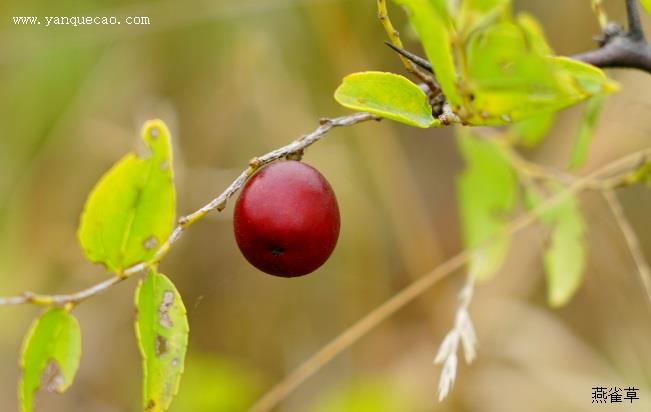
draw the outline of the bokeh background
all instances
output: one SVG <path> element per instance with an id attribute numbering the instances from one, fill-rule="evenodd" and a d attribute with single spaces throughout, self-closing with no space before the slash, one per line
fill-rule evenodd
<path id="1" fill-rule="evenodd" d="M 264 153 L 314 129 L 320 117 L 347 114 L 331 97 L 344 74 L 371 69 L 403 72 L 397 58 L 385 45 L 373 0 L 53 1 L 2 0 L 0 7 L 0 296 L 24 291 L 73 292 L 106 277 L 101 268 L 85 263 L 75 233 L 82 205 L 93 184 L 112 163 L 135 146 L 142 121 L 156 116 L 165 120 L 173 131 L 180 215 L 191 212 L 222 191 L 254 155 Z M 335 188 L 343 217 L 339 245 L 327 265 L 308 277 L 288 280 L 261 274 L 245 262 L 232 238 L 232 208 L 211 215 L 188 231 L 160 267 L 177 284 L 188 308 L 191 331 L 186 375 L 173 412 L 241 411 L 324 344 L 393 294 L 462 248 L 454 183 L 463 167 L 450 130 L 417 130 L 387 121 L 337 130 L 306 152 L 305 161 L 319 168 Z M 589 262 L 583 286 L 568 306 L 554 311 L 546 306 L 540 253 L 546 239 L 535 228 L 516 236 L 507 264 L 493 282 L 478 286 L 471 310 L 480 341 L 479 358 L 472 366 L 461 365 L 453 395 L 441 405 L 435 401 L 439 369 L 431 364 L 436 348 L 451 325 L 464 272 L 450 276 L 379 326 L 291 394 L 277 411 L 289 412 L 534 411 L 651 410 L 651 316 L 634 265 L 606 204 L 598 194 L 588 193 L 580 197 L 589 228 Z M 37 411 L 119 412 L 140 410 L 140 363 L 133 332 L 133 292 L 136 281 L 130 280 L 76 308 L 83 332 L 83 357 L 75 383 L 65 395 L 41 394 Z M 651 129 L 651 77 L 644 73 L 613 70 L 608 73 L 623 84 L 622 91 L 608 100 L 583 172 L 649 144 Z M 515 3 L 540 18 L 557 53 L 568 54 L 590 49 L 598 27 L 587 0 L 528 0 Z M 39 307 L 0 307 L 0 411 L 16 411 L 17 360 L 22 338 Z M 549 140 L 525 155 L 542 164 L 562 167 L 567 162 L 581 107 L 562 112 Z M 11 16 L 149 16 L 150 26 L 13 26 Z M 647 254 L 651 258 L 651 191 L 637 186 L 617 192 Z M 640 401 L 620 407 L 590 404 L 592 386 L 640 387 Z M 403 12 L 393 7 L 393 17 L 411 50 L 420 51 L 406 29 Z M 612 19 L 623 21 L 623 0 L 605 0 Z"/>

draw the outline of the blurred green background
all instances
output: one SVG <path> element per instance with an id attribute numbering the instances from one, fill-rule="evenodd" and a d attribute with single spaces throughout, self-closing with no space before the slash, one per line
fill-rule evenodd
<path id="1" fill-rule="evenodd" d="M 180 215 L 195 210 L 223 190 L 251 159 L 314 129 L 320 117 L 347 114 L 331 97 L 344 74 L 371 69 L 403 72 L 397 57 L 386 47 L 373 0 L 59 1 L 2 0 L 0 7 L 0 296 L 24 291 L 71 292 L 103 279 L 106 274 L 85 262 L 74 234 L 85 197 L 99 176 L 124 153 L 134 148 L 142 121 L 156 116 L 165 120 L 173 131 Z M 235 245 L 231 229 L 232 207 L 210 216 L 187 232 L 160 268 L 174 280 L 185 299 L 191 327 L 187 372 L 172 411 L 241 411 L 324 344 L 397 291 L 462 248 L 456 206 L 455 181 L 462 168 L 451 130 L 416 130 L 387 121 L 337 130 L 306 152 L 305 161 L 319 168 L 335 188 L 343 217 L 339 245 L 327 265 L 308 277 L 288 280 L 262 274 L 246 263 Z M 452 322 L 463 273 L 453 275 L 382 324 L 293 393 L 278 410 L 283 412 L 486 411 L 592 411 L 591 394 L 593 386 L 637 386 L 641 400 L 617 410 L 651 411 L 651 314 L 627 249 L 602 197 L 590 192 L 581 198 L 589 228 L 590 259 L 583 286 L 572 302 L 558 311 L 546 307 L 540 251 L 545 240 L 535 228 L 517 236 L 507 265 L 493 282 L 478 287 L 471 311 L 480 338 L 479 360 L 470 367 L 461 365 L 453 395 L 441 405 L 435 401 L 439 370 L 430 363 Z M 41 394 L 37 411 L 135 412 L 140 406 L 140 362 L 133 332 L 133 281 L 128 281 L 76 308 L 83 332 L 83 356 L 76 382 L 65 395 Z M 622 92 L 608 100 L 584 170 L 590 170 L 618 156 L 649 145 L 651 129 L 651 76 L 639 72 L 609 71 L 622 85 Z M 540 18 L 557 53 L 570 54 L 591 48 L 598 27 L 587 0 L 522 0 L 515 4 Z M 39 307 L 0 307 L 0 411 L 14 411 L 19 351 L 22 337 Z M 563 111 L 549 141 L 525 155 L 548 166 L 566 165 L 581 107 Z M 11 16 L 149 16 L 149 26 L 17 26 Z M 651 258 L 651 192 L 641 187 L 618 191 L 647 255 Z M 394 20 L 411 50 L 419 51 L 400 10 L 392 7 Z M 623 21 L 623 0 L 605 0 L 612 19 Z"/>

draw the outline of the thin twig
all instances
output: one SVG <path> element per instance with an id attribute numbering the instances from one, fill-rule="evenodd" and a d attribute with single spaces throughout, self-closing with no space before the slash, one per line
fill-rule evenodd
<path id="1" fill-rule="evenodd" d="M 526 186 L 536 180 L 547 181 L 555 181 L 564 185 L 568 186 L 577 181 L 578 177 L 572 174 L 556 168 L 539 164 L 531 161 L 522 156 L 509 142 L 498 134 L 489 132 L 485 129 L 478 129 L 474 132 L 496 145 L 510 165 L 517 173 L 519 177 Z M 613 176 L 609 176 L 586 183 L 586 189 L 600 191 L 622 187 L 637 183 L 639 179 L 638 170 L 642 169 L 650 159 L 641 159 L 640 165 L 630 172 L 626 174 L 620 174 Z"/>
<path id="2" fill-rule="evenodd" d="M 640 159 L 647 159 L 651 154 L 651 147 L 633 153 L 613 161 L 594 172 L 577 180 L 564 191 L 548 199 L 536 208 L 515 220 L 498 233 L 480 244 L 476 248 L 464 250 L 422 276 L 387 300 L 332 340 L 304 362 L 261 397 L 251 408 L 251 412 L 267 412 L 275 407 L 299 386 L 333 359 L 356 342 L 374 328 L 427 290 L 439 281 L 460 268 L 482 248 L 500 238 L 512 236 L 530 225 L 540 216 L 572 196 L 588 188 L 598 179 L 604 176 L 611 178 L 618 173 L 629 175 L 631 169 L 642 166 Z"/>
<path id="3" fill-rule="evenodd" d="M 69 304 L 76 305 L 82 301 L 105 291 L 111 287 L 158 264 L 186 229 L 212 211 L 224 209 L 228 200 L 246 183 L 247 179 L 263 166 L 272 162 L 301 152 L 306 148 L 325 137 L 330 130 L 336 127 L 345 127 L 371 120 L 380 120 L 377 116 L 363 112 L 331 119 L 326 118 L 322 119 L 318 128 L 311 133 L 303 136 L 287 145 L 251 160 L 249 165 L 228 187 L 224 192 L 195 212 L 181 218 L 169 237 L 160 247 L 151 260 L 130 267 L 124 270 L 120 276 L 114 276 L 81 291 L 69 294 L 51 295 L 26 292 L 20 295 L 11 297 L 0 297 L 0 306 L 28 304 L 65 306 Z"/>
<path id="4" fill-rule="evenodd" d="M 612 213 L 628 247 L 630 253 L 637 268 L 641 282 L 645 290 L 648 303 L 651 303 L 651 271 L 647 263 L 634 230 L 631 224 L 625 214 L 622 206 L 615 193 L 611 190 L 604 190 L 602 193 L 610 208 Z"/>
<path id="5" fill-rule="evenodd" d="M 604 6 L 602 0 L 592 0 L 592 9 L 596 16 L 600 26 L 603 31 L 607 25 L 608 21 L 608 17 Z"/>
<path id="6" fill-rule="evenodd" d="M 496 144 L 510 164 L 517 172 L 519 176 L 523 178 L 556 181 L 568 185 L 575 181 L 576 177 L 568 173 L 532 162 L 523 157 L 508 141 L 495 139 L 490 139 Z M 591 185 L 598 186 L 601 182 L 592 182 Z"/>

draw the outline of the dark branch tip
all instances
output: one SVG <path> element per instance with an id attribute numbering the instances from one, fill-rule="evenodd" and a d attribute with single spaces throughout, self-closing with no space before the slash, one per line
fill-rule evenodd
<path id="1" fill-rule="evenodd" d="M 399 47 L 396 46 L 388 41 L 383 42 L 389 47 L 396 52 L 409 60 L 418 66 L 426 70 L 430 73 L 433 73 L 433 69 L 431 64 L 428 60 Z"/>

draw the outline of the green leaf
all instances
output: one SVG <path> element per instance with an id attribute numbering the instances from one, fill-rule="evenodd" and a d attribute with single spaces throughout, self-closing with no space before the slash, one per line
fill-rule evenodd
<path id="1" fill-rule="evenodd" d="M 545 57 L 539 54 L 530 46 L 534 43 L 529 41 L 526 32 L 513 22 L 504 21 L 492 25 L 471 35 L 466 48 L 468 85 L 474 96 L 471 107 L 473 114 L 469 120 L 471 124 L 502 124 L 522 120 L 542 112 L 555 102 L 556 79 Z"/>
<path id="2" fill-rule="evenodd" d="M 425 405 L 419 405 L 418 401 L 401 387 L 397 382 L 376 377 L 363 377 L 338 383 L 330 390 L 323 391 L 309 408 L 304 409 L 313 412 L 386 412 L 426 410 Z"/>
<path id="3" fill-rule="evenodd" d="M 526 119 L 514 124 L 511 129 L 514 134 L 517 143 L 527 147 L 533 147 L 539 144 L 549 131 L 553 125 L 555 118 L 555 113 L 545 113 L 543 114 L 534 116 Z"/>
<path id="4" fill-rule="evenodd" d="M 565 99 L 571 104 L 573 104 L 593 96 L 610 94 L 619 90 L 619 85 L 615 82 L 609 79 L 602 70 L 594 66 L 563 56 L 555 56 L 549 58 L 556 70 L 559 85 L 563 86 L 563 93 L 559 96 Z"/>
<path id="5" fill-rule="evenodd" d="M 584 236 L 585 232 L 585 225 L 576 196 L 570 196 L 539 216 L 540 221 L 551 229 L 550 241 L 544 253 L 544 263 L 546 275 L 548 304 L 556 308 L 568 302 L 580 286 L 586 263 L 587 248 Z M 529 186 L 526 191 L 526 203 L 528 208 L 532 210 L 544 203 L 545 197 L 537 187 Z M 547 184 L 544 189 L 550 193 L 550 197 L 561 195 L 567 188 L 559 184 Z"/>
<path id="6" fill-rule="evenodd" d="M 489 14 L 502 7 L 510 3 L 510 0 L 466 0 L 462 2 L 461 10 L 463 14 L 464 10 L 468 13 L 474 13 L 478 15 L 484 15 Z"/>
<path id="7" fill-rule="evenodd" d="M 585 226 L 576 197 L 570 197 L 546 215 L 546 219 L 552 228 L 551 241 L 545 253 L 544 258 L 548 291 L 548 301 L 551 306 L 558 307 L 567 303 L 574 294 L 580 285 L 584 271 L 587 253 L 584 236 Z"/>
<path id="8" fill-rule="evenodd" d="M 509 162 L 505 159 L 497 143 L 475 136 L 467 129 L 458 127 L 457 132 L 459 145 L 467 167 L 458 181 L 459 205 L 465 244 L 466 248 L 475 248 L 499 233 L 507 223 L 508 216 L 512 211 L 516 202 L 517 180 Z M 484 246 L 472 259 L 470 263 L 469 272 L 481 280 L 489 278 L 498 271 L 508 251 L 510 242 L 508 237 L 502 237 Z"/>
<path id="9" fill-rule="evenodd" d="M 548 56 L 553 54 L 553 51 L 547 42 L 543 29 L 535 18 L 531 15 L 527 13 L 520 13 L 517 17 L 517 24 L 525 33 L 525 38 L 530 42 L 530 46 L 535 53 L 542 56 Z"/>
<path id="10" fill-rule="evenodd" d="M 402 76 L 396 74 L 383 72 L 363 72 L 347 75 L 335 93 L 335 99 L 344 106 L 356 110 L 365 111 L 410 125 L 418 127 L 425 128 L 439 125 L 438 121 L 433 118 L 432 109 L 426 95 L 418 86 Z"/>
<path id="11" fill-rule="evenodd" d="M 555 112 L 595 96 L 611 93 L 618 89 L 617 84 L 606 77 L 601 69 L 567 58 L 553 56 L 542 29 L 532 16 L 525 14 L 512 18 L 510 0 L 468 0 L 461 2 L 442 0 L 395 0 L 407 8 L 410 13 L 410 21 L 417 31 L 447 102 L 464 125 L 493 126 L 508 124 Z"/>
<path id="12" fill-rule="evenodd" d="M 463 99 L 458 89 L 459 77 L 455 63 L 452 45 L 453 24 L 446 0 L 394 0 L 399 4 L 403 5 L 410 11 L 410 20 L 419 36 L 428 59 L 432 63 L 434 72 L 448 103 L 450 104 L 453 112 L 458 113 L 463 105 Z"/>
<path id="13" fill-rule="evenodd" d="M 241 360 L 212 354 L 197 355 L 193 350 L 192 355 L 188 354 L 183 379 L 183 383 L 177 396 L 170 409 L 172 411 L 184 412 L 219 411 L 247 411 L 266 386 L 260 372 Z"/>
<path id="14" fill-rule="evenodd" d="M 510 5 L 510 0 L 466 0 L 461 3 L 461 7 L 459 15 L 457 18 L 457 26 L 460 32 L 467 33 L 490 20 L 496 18 L 504 9 Z"/>
<path id="15" fill-rule="evenodd" d="M 651 0 L 641 0 L 641 3 L 647 14 L 651 15 Z"/>
<path id="16" fill-rule="evenodd" d="M 580 285 L 584 269 L 586 252 L 583 237 L 584 225 L 579 213 L 573 213 L 566 216 L 556 224 L 552 233 L 551 243 L 546 252 L 544 259 L 547 276 L 548 292 L 548 300 L 550 305 L 556 307 L 566 304 L 574 294 Z"/>
<path id="17" fill-rule="evenodd" d="M 606 77 L 600 69 L 568 58 L 548 56 L 550 50 L 540 29 L 532 18 L 524 16 L 516 22 L 504 20 L 475 31 L 468 39 L 465 51 L 467 60 L 465 75 L 467 86 L 473 97 L 470 107 L 470 114 L 464 117 L 469 124 L 478 125 L 496 125 L 514 122 L 562 109 L 596 95 L 602 95 L 617 90 L 617 85 Z"/>
<path id="18" fill-rule="evenodd" d="M 112 272 L 119 273 L 127 267 L 150 259 L 155 253 L 157 249 L 168 237 L 173 227 L 175 219 L 175 191 L 173 182 L 172 155 L 169 131 L 161 120 L 146 122 L 142 131 L 142 137 L 148 149 L 148 154 L 142 158 L 130 153 L 112 167 L 100 180 L 92 191 L 86 203 L 82 216 L 78 236 L 83 250 L 90 261 L 102 263 Z"/>
<path id="19" fill-rule="evenodd" d="M 597 96 L 588 100 L 585 109 L 584 114 L 575 139 L 575 143 L 570 162 L 570 169 L 576 169 L 582 165 L 586 159 L 589 146 L 592 140 L 599 116 L 603 107 L 605 100 L 603 96 Z"/>
<path id="20" fill-rule="evenodd" d="M 143 361 L 143 407 L 146 412 L 162 412 L 167 410 L 173 398 L 177 393 L 184 368 L 184 364 L 188 341 L 189 328 L 186 315 L 186 311 L 180 295 L 174 285 L 166 276 L 152 271 L 140 283 L 136 292 L 136 297 L 135 301 L 137 310 L 136 334 Z"/>
<path id="21" fill-rule="evenodd" d="M 647 160 L 634 174 L 631 180 L 633 182 L 639 182 L 646 183 L 651 188 L 651 160 Z"/>
<path id="22" fill-rule="evenodd" d="M 79 364 L 81 352 L 81 334 L 77 320 L 64 309 L 56 308 L 47 311 L 34 321 L 24 341 L 20 363 L 22 375 L 19 385 L 20 405 L 22 412 L 32 412 L 34 395 L 41 386 L 46 390 L 54 392 L 63 393 L 72 383 Z"/>

